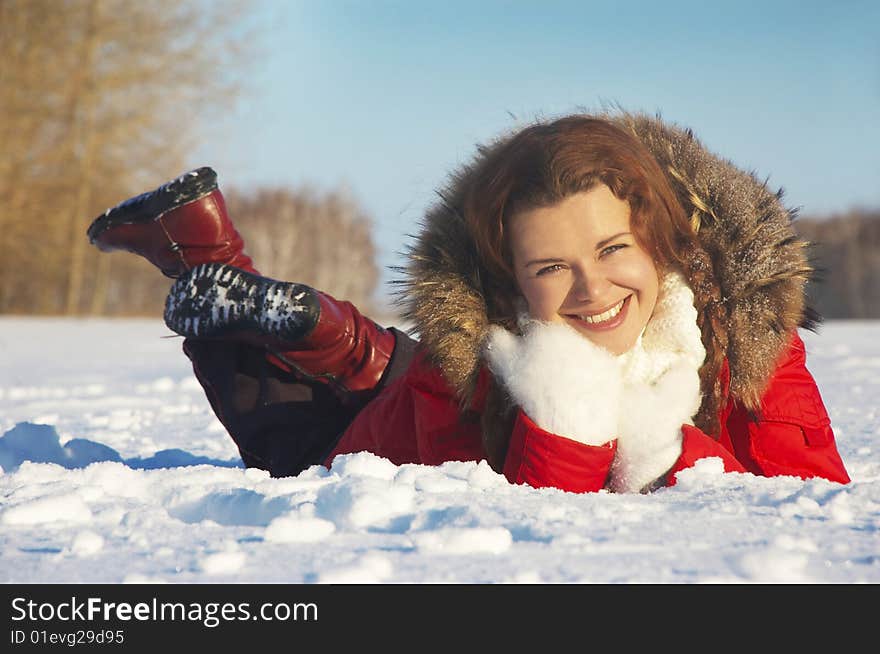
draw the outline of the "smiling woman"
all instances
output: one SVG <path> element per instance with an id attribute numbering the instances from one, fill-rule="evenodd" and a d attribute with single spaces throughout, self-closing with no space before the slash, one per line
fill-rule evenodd
<path id="1" fill-rule="evenodd" d="M 799 327 L 810 327 L 813 316 L 805 304 L 804 286 L 811 272 L 781 199 L 752 177 L 706 151 L 690 133 L 647 116 L 576 115 L 527 127 L 480 149 L 476 159 L 453 177 L 412 248 L 400 302 L 419 340 L 369 321 L 353 305 L 301 284 L 268 279 L 259 275 L 226 211 L 214 171 L 202 168 L 109 210 L 88 231 L 93 242 L 102 249 L 124 249 L 143 255 L 176 280 L 167 298 L 165 324 L 186 338 L 184 349 L 219 418 L 235 441 L 246 465 L 288 476 L 346 453 L 368 451 L 400 464 L 484 459 L 511 482 L 576 491 L 643 492 L 674 483 L 676 473 L 704 457 L 718 457 L 728 471 L 848 480 L 818 388 L 806 367 Z"/>

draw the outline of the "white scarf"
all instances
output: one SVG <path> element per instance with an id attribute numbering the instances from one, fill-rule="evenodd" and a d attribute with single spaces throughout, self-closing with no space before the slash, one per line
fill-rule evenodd
<path id="1" fill-rule="evenodd" d="M 685 364 L 697 372 L 702 365 L 706 355 L 697 321 L 697 312 L 694 306 L 694 295 L 679 272 L 669 272 L 661 280 L 656 304 L 650 320 L 633 347 L 619 357 L 622 362 L 625 381 L 654 383 L 674 365 Z"/>
<path id="2" fill-rule="evenodd" d="M 621 492 L 638 492 L 669 470 L 681 454 L 681 425 L 691 423 L 701 401 L 699 372 L 706 355 L 698 325 L 693 293 L 679 272 L 669 272 L 661 281 L 656 305 L 651 318 L 633 348 L 619 357 L 623 366 L 624 389 L 621 400 L 617 451 L 610 481 L 611 489 Z"/>

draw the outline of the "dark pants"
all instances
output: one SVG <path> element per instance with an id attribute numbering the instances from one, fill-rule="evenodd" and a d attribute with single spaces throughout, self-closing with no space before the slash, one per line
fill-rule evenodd
<path id="1" fill-rule="evenodd" d="M 233 341 L 185 339 L 183 347 L 216 415 L 236 443 L 245 466 L 266 470 L 274 477 L 295 476 L 310 466 L 323 463 L 360 410 L 407 369 L 414 353 L 416 342 L 404 333 L 392 328 L 396 339 L 394 352 L 378 385 L 367 391 L 352 392 L 342 391 L 298 373 L 285 371 L 267 361 L 265 349 Z"/>

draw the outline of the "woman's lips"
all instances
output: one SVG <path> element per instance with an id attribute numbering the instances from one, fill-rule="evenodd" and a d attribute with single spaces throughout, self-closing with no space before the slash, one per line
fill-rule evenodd
<path id="1" fill-rule="evenodd" d="M 628 295 L 619 305 L 620 307 L 616 314 L 604 320 L 596 322 L 589 322 L 579 315 L 567 315 L 566 317 L 580 328 L 589 331 L 604 331 L 614 329 L 625 321 L 632 295 Z M 612 308 L 602 313 L 612 313 L 615 307 Z M 595 320 L 597 315 L 603 314 L 595 314 L 590 317 Z"/>

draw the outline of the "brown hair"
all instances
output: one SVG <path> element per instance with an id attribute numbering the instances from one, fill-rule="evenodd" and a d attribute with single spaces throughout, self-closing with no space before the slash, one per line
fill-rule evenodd
<path id="1" fill-rule="evenodd" d="M 694 422 L 706 432 L 718 435 L 718 414 L 724 398 L 720 374 L 726 349 L 726 316 L 711 259 L 702 246 L 663 169 L 639 139 L 609 121 L 593 117 L 576 115 L 530 126 L 492 148 L 485 149 L 464 196 L 463 214 L 486 273 L 483 283 L 489 320 L 515 329 L 515 300 L 518 294 L 504 229 L 512 216 L 522 211 L 556 204 L 568 196 L 603 184 L 630 206 L 630 226 L 637 242 L 650 254 L 659 268 L 679 268 L 694 292 L 699 324 L 708 356 L 700 372 L 703 402 Z"/>

